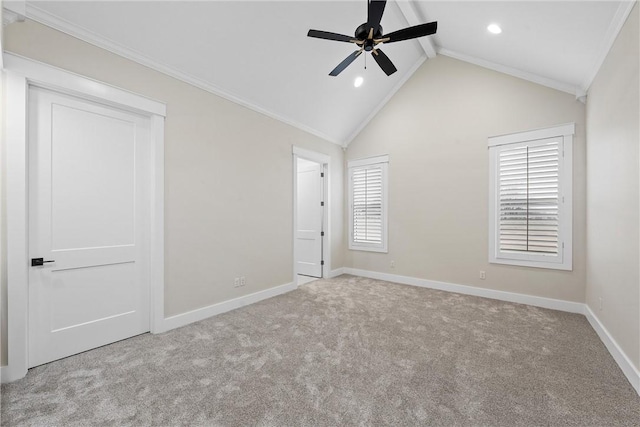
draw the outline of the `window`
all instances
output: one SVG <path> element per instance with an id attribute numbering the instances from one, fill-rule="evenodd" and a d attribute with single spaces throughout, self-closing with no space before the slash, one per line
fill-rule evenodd
<path id="1" fill-rule="evenodd" d="M 388 155 L 348 162 L 349 196 L 349 249 L 382 252 L 387 252 L 387 191 Z"/>
<path id="2" fill-rule="evenodd" d="M 576 126 L 572 123 L 556 127 L 489 138 L 490 171 L 489 248 L 489 262 L 534 267 L 568 270 L 572 270 L 572 141 Z"/>

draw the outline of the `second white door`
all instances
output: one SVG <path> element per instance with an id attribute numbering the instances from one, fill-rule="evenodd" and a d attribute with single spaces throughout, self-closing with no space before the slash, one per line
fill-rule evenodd
<path id="1" fill-rule="evenodd" d="M 38 88 L 31 88 L 29 96 L 29 256 L 33 262 L 29 272 L 29 367 L 35 366 L 149 331 L 149 231 L 147 227 L 149 215 L 149 119 L 135 114 L 82 99 Z"/>
<path id="2" fill-rule="evenodd" d="M 322 230 L 324 209 L 323 204 L 323 166 L 318 163 L 299 158 L 297 158 L 297 210 L 296 251 L 297 273 L 314 277 L 322 278 Z"/>

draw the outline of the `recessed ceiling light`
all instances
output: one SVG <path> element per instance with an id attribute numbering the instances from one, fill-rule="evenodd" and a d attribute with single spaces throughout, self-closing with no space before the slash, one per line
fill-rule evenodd
<path id="1" fill-rule="evenodd" d="M 354 83 L 354 87 L 360 87 L 363 83 L 364 80 L 362 76 L 359 76 L 355 78 Z"/>
<path id="2" fill-rule="evenodd" d="M 499 25 L 495 24 L 490 24 L 487 28 L 488 31 L 493 34 L 499 34 L 503 31 L 502 30 Z"/>

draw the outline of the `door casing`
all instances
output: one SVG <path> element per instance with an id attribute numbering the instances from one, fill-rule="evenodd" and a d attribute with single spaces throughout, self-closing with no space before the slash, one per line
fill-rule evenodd
<path id="1" fill-rule="evenodd" d="M 28 187 L 28 156 L 27 127 L 29 86 L 36 86 L 141 114 L 149 117 L 151 124 L 151 138 L 149 186 L 150 190 L 150 284 L 150 327 L 152 334 L 165 331 L 164 320 L 164 122 L 167 107 L 162 103 L 103 83 L 16 55 L 4 53 L 5 93 L 3 104 L 5 115 L 5 151 L 3 168 L 6 172 L 6 230 L 7 272 L 7 334 L 8 356 L 7 365 L 2 367 L 1 374 L 2 382 L 14 381 L 26 376 L 28 364 L 28 247 L 29 224 Z"/>

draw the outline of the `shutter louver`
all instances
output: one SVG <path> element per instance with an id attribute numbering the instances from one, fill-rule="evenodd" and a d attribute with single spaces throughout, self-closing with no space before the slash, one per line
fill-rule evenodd
<path id="1" fill-rule="evenodd" d="M 382 244 L 383 224 L 383 171 L 381 165 L 353 169 L 352 178 L 352 196 L 353 222 L 352 237 L 354 243 L 377 244 Z"/>
<path id="2" fill-rule="evenodd" d="M 501 251 L 510 251 L 554 255 L 558 255 L 559 245 L 559 178 L 560 147 L 558 141 L 549 143 L 521 146 L 501 151 L 498 159 L 499 223 L 499 247 Z"/>

